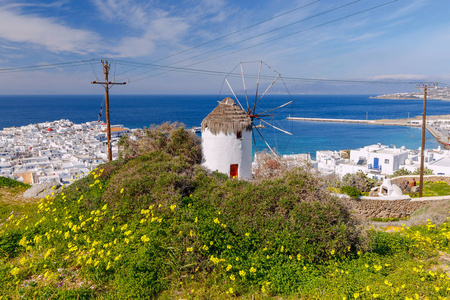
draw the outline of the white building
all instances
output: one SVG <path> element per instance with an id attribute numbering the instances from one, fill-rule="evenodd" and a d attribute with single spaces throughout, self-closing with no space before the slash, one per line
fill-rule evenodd
<path id="1" fill-rule="evenodd" d="M 219 104 L 201 123 L 203 156 L 204 156 L 204 166 L 212 171 L 216 171 L 227 174 L 229 177 L 251 179 L 252 155 L 252 122 L 249 116 L 230 98 L 224 98 Z"/>
<path id="2" fill-rule="evenodd" d="M 400 165 L 404 165 L 405 161 L 408 157 L 408 151 L 404 147 L 398 148 L 390 148 L 387 146 L 379 144 L 375 145 L 372 145 L 350 151 L 350 161 L 355 162 L 361 165 L 367 164 L 368 171 L 379 172 L 383 174 L 391 175 L 398 169 Z"/>
<path id="3" fill-rule="evenodd" d="M 81 124 L 74 124 L 68 120 L 57 121 L 32 124 L 26 126 L 6 128 L 0 132 L 0 176 L 6 176 L 21 179 L 29 183 L 48 182 L 56 182 L 69 183 L 88 174 L 92 170 L 100 164 L 107 162 L 106 142 L 99 141 L 98 136 L 105 136 L 104 130 L 106 126 L 99 122 L 89 122 Z M 118 125 L 112 127 L 118 129 L 113 135 L 113 158 L 118 157 L 117 139 L 130 130 Z"/>
<path id="4" fill-rule="evenodd" d="M 329 174 L 334 173 L 342 177 L 349 173 L 353 174 L 359 172 L 365 173 L 369 178 L 382 179 L 388 175 L 392 175 L 397 170 L 403 168 L 411 172 L 415 171 L 416 169 L 420 168 L 420 150 L 409 150 L 404 147 L 398 148 L 390 148 L 385 145 L 378 144 L 368 146 L 350 151 L 350 159 L 342 159 L 337 152 L 327 151 L 316 151 L 316 158 L 319 171 L 324 174 Z M 429 169 L 433 170 L 433 173 L 437 175 L 450 175 L 450 150 L 443 150 L 439 147 L 438 149 L 424 150 L 424 166 Z"/>
<path id="5" fill-rule="evenodd" d="M 346 162 L 341 157 L 340 152 L 336 151 L 317 151 L 316 154 L 316 158 L 317 168 L 321 173 L 326 174 L 330 174 L 337 173 L 337 169 L 338 165 L 344 162 Z"/>

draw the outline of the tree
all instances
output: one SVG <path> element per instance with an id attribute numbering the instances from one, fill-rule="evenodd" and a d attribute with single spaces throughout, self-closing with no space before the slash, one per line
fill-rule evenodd
<path id="1" fill-rule="evenodd" d="M 350 186 L 355 188 L 363 192 L 369 192 L 375 185 L 376 181 L 377 180 L 368 178 L 366 174 L 361 171 L 358 172 L 354 174 L 348 173 L 342 178 L 342 179 L 340 183 L 340 187 Z"/>
<path id="2" fill-rule="evenodd" d="M 392 177 L 396 177 L 400 176 L 411 175 L 412 173 L 412 172 L 404 168 L 402 168 L 397 170 L 393 173 Z"/>
<path id="3" fill-rule="evenodd" d="M 429 169 L 425 167 L 424 168 L 423 174 L 426 175 L 433 175 L 433 170 Z M 412 174 L 413 175 L 420 175 L 420 168 L 416 168 Z"/>
<path id="4" fill-rule="evenodd" d="M 120 157 L 125 160 L 127 160 L 156 151 L 162 151 L 174 157 L 177 156 L 183 157 L 188 163 L 195 164 L 200 164 L 202 161 L 202 152 L 200 139 L 193 133 L 185 129 L 183 124 L 166 122 L 160 125 L 150 127 L 143 130 L 139 130 L 131 136 L 126 135 L 119 140 Z"/>

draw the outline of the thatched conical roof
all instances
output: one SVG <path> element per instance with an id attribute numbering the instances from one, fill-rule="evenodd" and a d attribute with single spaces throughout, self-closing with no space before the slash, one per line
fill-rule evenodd
<path id="1" fill-rule="evenodd" d="M 203 132 L 207 127 L 213 134 L 224 133 L 236 133 L 239 131 L 252 131 L 252 122 L 250 118 L 245 111 L 236 104 L 235 101 L 227 97 L 219 103 L 219 105 L 202 121 L 201 126 Z"/>

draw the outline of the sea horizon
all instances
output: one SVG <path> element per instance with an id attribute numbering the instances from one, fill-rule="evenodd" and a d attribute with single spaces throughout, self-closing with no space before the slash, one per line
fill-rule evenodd
<path id="1" fill-rule="evenodd" d="M 361 95 L 323 95 L 319 94 L 309 95 L 266 95 L 259 105 L 260 111 L 268 110 L 293 99 L 294 104 L 279 111 L 268 121 L 276 126 L 293 133 L 293 137 L 280 133 L 272 128 L 266 128 L 261 130 L 265 140 L 281 154 L 309 153 L 314 157 L 317 150 L 336 150 L 353 149 L 372 144 L 380 143 L 390 146 L 404 146 L 410 149 L 416 149 L 420 146 L 421 128 L 360 124 L 340 124 L 332 123 L 287 121 L 286 116 L 314 118 L 357 119 L 404 119 L 422 114 L 422 100 L 412 100 L 370 99 L 373 94 Z M 111 125 L 120 124 L 131 129 L 148 127 L 168 121 L 184 123 L 188 128 L 200 125 L 202 120 L 217 106 L 217 102 L 228 96 L 234 99 L 234 95 L 189 94 L 142 94 L 138 95 L 110 94 Z M 0 121 L 0 128 L 21 126 L 64 119 L 68 119 L 76 124 L 97 120 L 101 105 L 103 109 L 101 120 L 105 120 L 104 94 L 88 95 L 80 95 L 0 95 L 0 102 L 2 106 L 3 116 Z M 444 100 L 429 100 L 426 115 L 440 115 L 450 113 L 449 106 Z M 427 132 L 426 148 L 437 148 L 438 142 Z M 264 141 L 257 136 L 256 150 L 268 149 Z M 239 95 L 241 103 L 246 100 Z"/>

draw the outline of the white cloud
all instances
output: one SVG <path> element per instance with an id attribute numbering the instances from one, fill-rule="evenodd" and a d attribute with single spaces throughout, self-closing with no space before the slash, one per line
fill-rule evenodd
<path id="1" fill-rule="evenodd" d="M 56 19 L 40 17 L 36 15 L 25 14 L 21 14 L 15 11 L 9 10 L 4 7 L 0 10 L 0 38 L 13 42 L 26 43 L 30 43 L 42 46 L 53 52 L 62 52 L 64 51 L 76 53 L 83 53 L 95 51 L 98 38 L 96 34 L 90 31 L 71 28 L 59 23 Z"/>
<path id="2" fill-rule="evenodd" d="M 140 28 L 146 27 L 150 19 L 147 13 L 148 9 L 148 4 L 136 4 L 134 0 L 119 0 L 121 1 L 113 0 L 92 0 L 97 9 L 101 12 L 99 16 L 107 21 L 117 23 L 119 22 L 128 26 L 139 29 Z M 158 10 L 155 9 L 154 12 L 156 15 Z"/>
<path id="3" fill-rule="evenodd" d="M 12 50 L 18 50 L 21 48 L 10 46 L 0 45 L 0 47 L 5 49 Z"/>
<path id="4" fill-rule="evenodd" d="M 149 55 L 154 51 L 156 44 L 166 42 L 175 43 L 187 29 L 188 25 L 181 20 L 174 18 L 163 18 L 154 20 L 150 23 L 143 34 L 137 37 L 125 37 L 114 47 L 113 45 L 113 54 L 110 56 L 127 57 L 135 57 Z"/>

